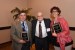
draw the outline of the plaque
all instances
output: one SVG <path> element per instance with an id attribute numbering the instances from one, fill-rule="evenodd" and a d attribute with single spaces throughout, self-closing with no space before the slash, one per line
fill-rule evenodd
<path id="1" fill-rule="evenodd" d="M 27 33 L 23 32 L 22 35 L 23 40 L 28 40 L 28 36 Z"/>
<path id="2" fill-rule="evenodd" d="M 62 30 L 60 23 L 56 23 L 53 25 L 53 29 L 54 29 L 56 33 L 60 33 Z"/>

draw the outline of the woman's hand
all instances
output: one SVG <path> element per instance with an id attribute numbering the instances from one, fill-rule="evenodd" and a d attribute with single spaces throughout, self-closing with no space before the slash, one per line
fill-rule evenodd
<path id="1" fill-rule="evenodd" d="M 53 34 L 52 32 L 52 36 L 57 37 L 57 33 L 56 35 L 55 30 Z"/>

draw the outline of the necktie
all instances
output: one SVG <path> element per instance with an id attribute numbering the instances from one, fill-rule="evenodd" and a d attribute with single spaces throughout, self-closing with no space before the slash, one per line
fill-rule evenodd
<path id="1" fill-rule="evenodd" d="M 42 33 L 41 22 L 39 22 L 39 37 L 42 38 Z"/>
<path id="2" fill-rule="evenodd" d="M 24 21 L 22 24 L 22 29 L 25 33 L 26 30 L 25 29 Z"/>

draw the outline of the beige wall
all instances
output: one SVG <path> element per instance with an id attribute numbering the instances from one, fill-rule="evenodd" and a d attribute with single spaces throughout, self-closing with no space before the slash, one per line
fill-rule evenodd
<path id="1" fill-rule="evenodd" d="M 74 28 L 75 24 L 74 22 L 75 18 L 75 5 L 74 7 L 75 3 L 75 0 L 28 0 L 28 7 L 31 7 L 32 9 L 32 14 L 36 16 L 36 14 L 38 11 L 42 11 L 44 15 L 44 17 L 49 18 L 50 14 L 49 11 L 50 13 L 50 8 L 54 6 L 56 6 L 60 7 L 60 8 L 62 11 L 61 15 L 65 17 L 64 18 L 68 21 L 69 25 L 69 26 L 73 26 Z"/>
<path id="2" fill-rule="evenodd" d="M 12 18 L 13 15 L 12 15 L 10 11 L 16 7 L 19 7 L 20 9 L 25 8 L 27 8 L 27 0 L 0 0 L 0 27 L 10 26 L 12 21 L 13 21 Z M 0 30 L 0 44 L 6 42 L 10 41 L 10 29 L 6 29 L 8 30 Z"/>
<path id="3" fill-rule="evenodd" d="M 10 29 L 6 29 L 8 30 L 0 30 L 0 44 L 3 43 L 7 42 L 11 40 L 10 35 Z"/>
<path id="4" fill-rule="evenodd" d="M 16 7 L 19 7 L 20 9 L 25 8 L 27 8 L 27 0 L 0 0 L 0 27 L 4 26 L 2 27 L 6 26 L 11 25 L 11 20 L 12 22 L 11 18 L 12 20 L 12 15 L 10 11 Z"/>

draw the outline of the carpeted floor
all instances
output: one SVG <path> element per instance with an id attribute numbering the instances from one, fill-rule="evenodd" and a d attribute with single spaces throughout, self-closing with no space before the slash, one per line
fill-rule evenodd
<path id="1" fill-rule="evenodd" d="M 0 50 L 12 50 L 11 47 L 12 49 L 11 44 L 11 42 L 7 42 L 9 43 L 0 44 Z M 35 50 L 35 46 L 34 43 L 31 49 L 31 50 Z M 50 46 L 50 50 L 54 50 L 53 46 L 51 44 Z"/>

